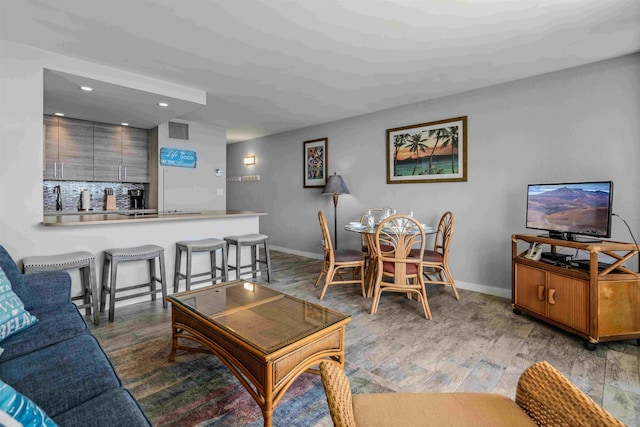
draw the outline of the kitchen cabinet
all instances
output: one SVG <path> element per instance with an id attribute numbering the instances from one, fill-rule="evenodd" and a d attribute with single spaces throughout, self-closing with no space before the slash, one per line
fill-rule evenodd
<path id="1" fill-rule="evenodd" d="M 103 123 L 94 123 L 94 181 L 149 183 L 149 161 L 148 134 L 147 130 Z"/>
<path id="2" fill-rule="evenodd" d="M 44 179 L 59 180 L 92 181 L 94 177 L 94 156 L 93 133 L 93 122 L 46 115 L 44 115 L 44 170 L 43 175 Z"/>
<path id="3" fill-rule="evenodd" d="M 144 183 L 149 183 L 149 155 L 148 130 L 129 127 L 123 127 L 122 151 L 123 181 L 129 182 Z"/>
<path id="4" fill-rule="evenodd" d="M 624 264 L 638 255 L 638 249 L 634 244 L 610 241 L 577 242 L 532 235 L 512 235 L 512 305 L 515 313 L 519 314 L 523 312 L 586 339 L 586 348 L 595 349 L 595 344 L 605 341 L 640 339 L 640 273 L 629 269 Z M 547 245 L 551 252 L 556 252 L 560 248 L 569 248 L 573 250 L 589 252 L 589 270 L 578 268 L 574 264 L 556 265 L 526 258 L 527 251 L 518 253 L 518 241 Z M 604 254 L 614 261 L 610 264 L 598 264 L 599 254 Z"/>

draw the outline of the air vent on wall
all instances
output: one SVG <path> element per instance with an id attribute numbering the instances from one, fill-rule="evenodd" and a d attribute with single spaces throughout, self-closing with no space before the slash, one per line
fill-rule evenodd
<path id="1" fill-rule="evenodd" d="M 172 139 L 189 140 L 189 128 L 188 124 L 175 122 L 168 122 L 169 138 Z"/>

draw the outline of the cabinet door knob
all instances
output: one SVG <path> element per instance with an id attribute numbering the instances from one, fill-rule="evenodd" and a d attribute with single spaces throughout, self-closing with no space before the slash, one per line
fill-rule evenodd
<path id="1" fill-rule="evenodd" d="M 545 299 L 544 293 L 545 287 L 544 285 L 538 285 L 538 300 L 540 301 L 544 301 Z"/>
<path id="2" fill-rule="evenodd" d="M 554 289 L 549 289 L 549 304 L 554 305 L 556 302 L 554 298 L 554 297 L 556 290 Z"/>

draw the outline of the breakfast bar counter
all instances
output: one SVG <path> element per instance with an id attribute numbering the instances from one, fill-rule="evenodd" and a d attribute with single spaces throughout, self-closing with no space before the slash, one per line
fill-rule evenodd
<path id="1" fill-rule="evenodd" d="M 146 212 L 136 213 L 130 211 L 116 212 L 112 211 L 101 213 L 93 212 L 90 214 L 85 213 L 71 214 L 67 213 L 54 215 L 44 215 L 42 225 L 47 226 L 78 226 L 91 225 L 114 224 L 148 223 L 155 222 L 174 221 L 223 219 L 260 216 L 266 215 L 266 213 L 236 210 L 204 211 L 177 211 Z"/>

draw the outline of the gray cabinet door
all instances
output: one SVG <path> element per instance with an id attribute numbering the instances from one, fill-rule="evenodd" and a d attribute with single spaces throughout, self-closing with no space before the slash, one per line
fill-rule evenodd
<path id="1" fill-rule="evenodd" d="M 90 181 L 94 180 L 93 159 L 93 123 L 87 121 L 44 115 L 44 170 L 43 179 L 48 180 L 67 180 Z"/>
<path id="2" fill-rule="evenodd" d="M 127 127 L 123 127 L 122 150 L 122 158 L 123 172 L 122 181 L 128 182 L 145 183 L 149 183 L 149 158 L 148 135 L 148 131 L 144 129 L 133 128 Z"/>
<path id="3" fill-rule="evenodd" d="M 90 181 L 94 180 L 94 155 L 93 132 L 93 122 L 64 118 L 60 117 L 58 121 L 59 146 L 58 148 L 59 172 L 58 176 L 62 179 L 67 180 Z"/>
<path id="4" fill-rule="evenodd" d="M 59 178 L 58 169 L 58 117 L 46 115 L 44 117 L 44 167 L 43 178 L 46 180 L 53 180 Z"/>
<path id="5" fill-rule="evenodd" d="M 94 149 L 94 181 L 104 181 L 117 182 L 122 180 L 122 127 L 114 125 L 96 122 L 94 125 L 94 133 L 93 137 Z"/>

